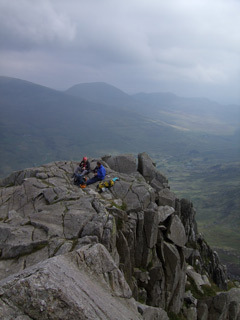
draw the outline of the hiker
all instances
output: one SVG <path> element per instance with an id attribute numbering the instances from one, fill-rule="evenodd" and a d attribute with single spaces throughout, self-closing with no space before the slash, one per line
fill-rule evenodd
<path id="1" fill-rule="evenodd" d="M 104 180 L 106 173 L 106 171 L 104 167 L 101 163 L 101 162 L 98 161 L 97 164 L 96 168 L 94 170 L 94 177 L 88 180 L 87 180 L 86 184 L 89 185 L 95 183 L 95 182 Z"/>
<path id="2" fill-rule="evenodd" d="M 74 179 L 74 181 L 76 184 L 80 184 L 83 183 L 83 177 L 89 173 L 90 171 L 90 164 L 87 157 L 85 156 L 79 164 L 79 165 L 76 169 L 73 175 Z"/>

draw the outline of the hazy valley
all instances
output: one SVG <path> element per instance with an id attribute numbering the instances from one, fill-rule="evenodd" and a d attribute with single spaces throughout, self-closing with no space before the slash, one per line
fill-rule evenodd
<path id="1" fill-rule="evenodd" d="M 104 83 L 80 84 L 62 92 L 21 80 L 4 77 L 0 77 L 0 153 L 0 177 L 5 176 L 13 171 L 58 160 L 78 160 L 85 154 L 92 156 L 110 154 L 148 152 L 155 161 L 158 168 L 168 176 L 171 188 L 178 196 L 190 199 L 197 210 L 197 219 L 199 228 L 211 245 L 218 249 L 224 262 L 234 263 L 234 273 L 240 275 L 240 242 L 239 229 L 240 225 L 239 182 L 240 173 L 239 126 L 239 106 L 223 106 L 202 98 L 182 98 L 170 93 L 158 93 L 129 95 L 114 87 Z"/>

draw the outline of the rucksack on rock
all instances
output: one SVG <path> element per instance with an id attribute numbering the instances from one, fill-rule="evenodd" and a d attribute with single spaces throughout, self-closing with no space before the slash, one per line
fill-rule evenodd
<path id="1" fill-rule="evenodd" d="M 101 181 L 98 185 L 98 189 L 101 191 L 103 191 L 104 188 L 109 188 L 113 186 L 114 185 L 114 181 L 111 179 L 112 180 L 105 181 Z"/>

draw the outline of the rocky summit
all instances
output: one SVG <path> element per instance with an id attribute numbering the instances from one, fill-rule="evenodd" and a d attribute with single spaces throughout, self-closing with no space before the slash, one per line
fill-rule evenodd
<path id="1" fill-rule="evenodd" d="M 185 199 L 178 199 L 170 189 L 167 178 L 157 170 L 151 158 L 145 153 L 140 153 L 137 158 L 130 154 L 115 156 L 105 156 L 99 159 L 90 159 L 91 169 L 95 167 L 98 160 L 105 166 L 107 174 L 105 180 L 119 178 L 112 187 L 100 192 L 97 188 L 97 183 L 82 189 L 73 184 L 72 174 L 78 163 L 71 161 L 59 161 L 13 173 L 0 182 L 0 319 L 34 320 L 39 319 L 127 319 L 187 319 L 191 320 L 224 319 L 240 319 L 240 289 L 236 286 L 227 291 L 228 281 L 225 268 L 220 263 L 216 252 L 212 251 L 198 230 L 195 218 L 196 213 L 192 203 Z"/>

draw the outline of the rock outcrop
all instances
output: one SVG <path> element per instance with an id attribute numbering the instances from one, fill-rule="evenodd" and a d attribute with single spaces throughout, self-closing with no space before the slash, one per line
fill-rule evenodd
<path id="1" fill-rule="evenodd" d="M 197 230 L 193 205 L 185 199 L 179 200 L 170 189 L 167 178 L 157 170 L 153 162 L 145 152 L 138 155 L 138 163 L 133 155 L 106 156 L 101 159 L 107 171 L 107 180 L 116 177 L 120 178 L 111 188 L 99 194 L 95 184 L 83 189 L 73 184 L 71 176 L 77 163 L 60 161 L 14 173 L 0 181 L 0 280 L 0 319 L 168 319 L 167 312 L 176 314 L 181 313 L 188 319 L 218 319 L 216 315 L 231 315 L 233 320 L 240 316 L 238 304 L 239 289 L 235 289 L 237 293 L 224 292 L 214 297 L 204 297 L 204 286 L 211 287 L 211 281 L 224 291 L 227 285 L 226 271 L 220 263 L 216 253 L 212 251 Z M 193 296 L 193 286 L 203 295 L 200 300 Z M 90 159 L 92 169 L 98 159 Z M 224 307 L 220 305 L 220 300 L 225 301 Z"/>

